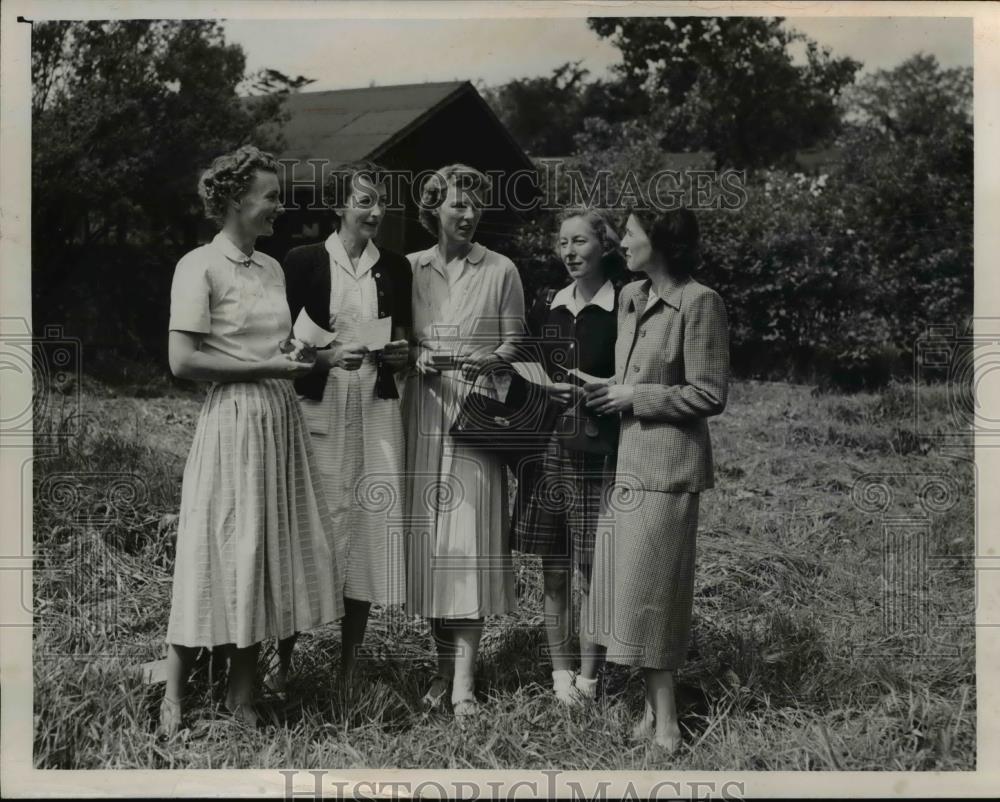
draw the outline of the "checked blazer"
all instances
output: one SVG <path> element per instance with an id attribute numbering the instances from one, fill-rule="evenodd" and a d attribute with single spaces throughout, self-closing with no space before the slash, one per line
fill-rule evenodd
<path id="1" fill-rule="evenodd" d="M 723 301 L 715 291 L 691 279 L 671 290 L 664 298 L 650 295 L 651 282 L 647 279 L 626 285 L 620 293 L 617 337 L 615 357 L 615 383 L 635 386 L 632 412 L 622 416 L 617 464 L 618 481 L 638 480 L 641 490 L 668 492 L 699 492 L 714 486 L 713 460 L 707 418 L 720 413 L 726 405 L 729 373 L 729 340 L 727 315 Z"/>

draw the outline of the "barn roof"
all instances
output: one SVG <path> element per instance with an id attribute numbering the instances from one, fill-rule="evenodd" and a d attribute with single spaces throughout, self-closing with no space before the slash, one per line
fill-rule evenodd
<path id="1" fill-rule="evenodd" d="M 476 91 L 468 81 L 456 81 L 289 94 L 284 107 L 291 116 L 282 129 L 287 142 L 282 158 L 334 158 L 345 161 L 363 158 L 376 158 L 432 114 L 469 89 Z"/>

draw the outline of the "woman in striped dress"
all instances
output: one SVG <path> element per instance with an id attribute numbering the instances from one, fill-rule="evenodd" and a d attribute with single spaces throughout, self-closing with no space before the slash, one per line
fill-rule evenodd
<path id="1" fill-rule="evenodd" d="M 324 186 L 325 203 L 334 211 L 334 232 L 322 243 L 298 247 L 289 252 L 284 263 L 290 312 L 296 317 L 303 308 L 315 323 L 328 327 L 338 337 L 330 349 L 319 350 L 315 372 L 295 382 L 304 415 L 313 443 L 334 525 L 334 535 L 345 576 L 341 654 L 342 680 L 349 685 L 364 637 L 371 605 L 398 605 L 404 602 L 405 584 L 404 552 L 398 528 L 402 507 L 404 440 L 396 373 L 407 364 L 409 355 L 411 270 L 404 256 L 376 246 L 374 240 L 384 216 L 387 197 L 382 167 L 363 160 L 332 169 Z M 383 348 L 371 351 L 359 341 L 362 326 L 388 317 L 392 340 Z M 282 649 L 279 688 L 287 674 L 289 653 Z"/>
<path id="2" fill-rule="evenodd" d="M 698 224 L 691 210 L 677 209 L 658 214 L 636 210 L 628 218 L 622 242 L 630 272 L 643 271 L 648 278 L 627 285 L 620 294 L 614 383 L 586 385 L 589 406 L 599 413 L 622 415 L 614 486 L 606 496 L 607 507 L 598 524 L 595 553 L 611 556 L 594 562 L 588 619 L 592 639 L 607 648 L 607 660 L 644 669 L 647 704 L 632 734 L 672 750 L 680 746 L 673 673 L 686 658 L 692 609 L 695 548 L 700 492 L 713 486 L 712 454 L 707 418 L 723 411 L 727 397 L 729 359 L 726 309 L 718 294 L 690 278 L 698 259 Z"/>
<path id="3" fill-rule="evenodd" d="M 343 615 L 340 575 L 332 537 L 332 524 L 311 447 L 290 380 L 310 372 L 312 365 L 278 349 L 291 327 L 281 269 L 277 261 L 253 248 L 257 237 L 272 234 L 275 217 L 282 212 L 275 160 L 269 155 L 247 145 L 216 160 L 200 179 L 199 189 L 207 214 L 222 226 L 213 241 L 185 255 L 176 266 L 171 292 L 169 358 L 172 373 L 181 378 L 210 383 L 184 471 L 169 625 L 166 692 L 160 710 L 160 731 L 172 736 L 180 726 L 183 691 L 197 647 L 228 646 L 230 667 L 226 704 L 235 717 L 252 726 L 258 719 L 252 707 L 259 645 L 266 638 L 288 639 L 299 631 L 335 621 Z"/>

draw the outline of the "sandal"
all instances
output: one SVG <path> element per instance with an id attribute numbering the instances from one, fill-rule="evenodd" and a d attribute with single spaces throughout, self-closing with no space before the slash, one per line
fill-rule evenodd
<path id="1" fill-rule="evenodd" d="M 157 729 L 157 734 L 165 738 L 171 738 L 177 734 L 180 728 L 182 711 L 180 702 L 164 697 L 159 708 L 160 717 Z"/>
<path id="2" fill-rule="evenodd" d="M 423 710 L 427 712 L 438 709 L 442 704 L 445 697 L 449 690 L 450 682 L 440 674 L 436 674 L 431 681 L 430 687 L 422 698 L 420 703 Z"/>
<path id="3" fill-rule="evenodd" d="M 465 698 L 453 702 L 452 704 L 454 717 L 460 721 L 469 720 L 478 714 L 480 707 L 478 701 L 474 698 Z"/>

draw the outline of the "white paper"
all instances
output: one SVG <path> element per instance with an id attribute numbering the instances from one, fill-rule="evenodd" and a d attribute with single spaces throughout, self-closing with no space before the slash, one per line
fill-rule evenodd
<path id="1" fill-rule="evenodd" d="M 611 381 L 610 377 L 597 377 L 582 371 L 574 368 L 569 370 L 568 373 L 577 377 L 585 383 L 607 384 Z"/>
<path id="2" fill-rule="evenodd" d="M 367 347 L 369 351 L 375 351 L 383 349 L 392 338 L 392 317 L 383 317 L 358 324 L 353 340 Z"/>
<path id="3" fill-rule="evenodd" d="M 293 334 L 295 338 L 308 345 L 318 348 L 325 348 L 336 338 L 335 334 L 324 329 L 314 322 L 303 307 L 298 315 L 293 328 Z"/>
<path id="4" fill-rule="evenodd" d="M 544 368 L 539 362 L 514 362 L 511 366 L 524 378 L 530 382 L 547 387 L 553 384 Z"/>

